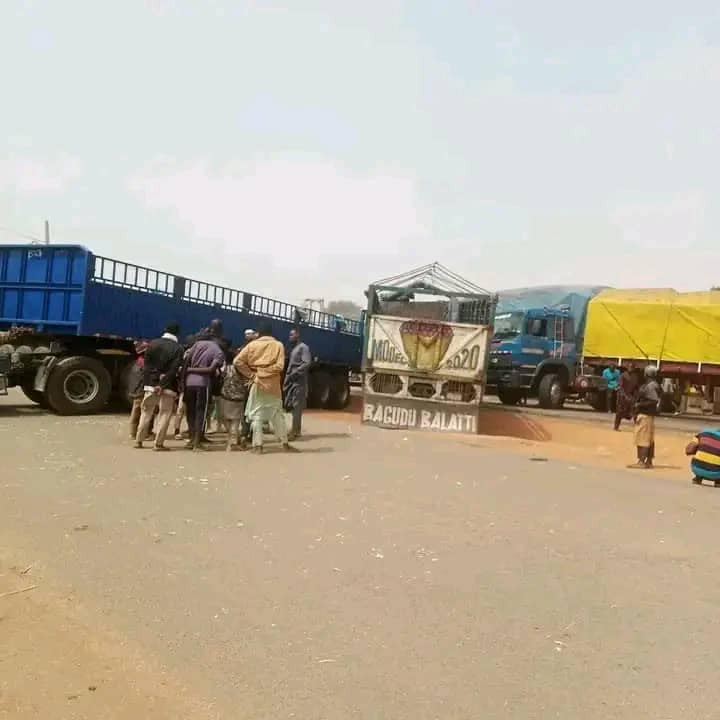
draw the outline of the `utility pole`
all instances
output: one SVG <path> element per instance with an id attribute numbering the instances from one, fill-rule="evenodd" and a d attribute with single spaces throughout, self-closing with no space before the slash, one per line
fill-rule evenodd
<path id="1" fill-rule="evenodd" d="M 46 219 L 44 222 L 44 240 L 46 245 L 50 245 L 50 234 L 49 221 Z"/>

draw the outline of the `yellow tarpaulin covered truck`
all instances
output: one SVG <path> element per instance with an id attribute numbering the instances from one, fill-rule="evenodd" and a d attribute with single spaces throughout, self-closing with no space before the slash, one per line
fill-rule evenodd
<path id="1" fill-rule="evenodd" d="M 583 353 L 583 362 L 596 364 L 611 360 L 619 364 L 632 360 L 639 364 L 655 363 L 667 374 L 682 373 L 700 375 L 720 375 L 720 291 L 681 293 L 671 289 L 651 290 L 612 290 L 602 290 L 589 304 Z"/>
<path id="2" fill-rule="evenodd" d="M 606 406 L 606 383 L 601 372 L 612 363 L 626 367 L 630 362 L 638 369 L 649 364 L 658 365 L 663 378 L 680 380 L 678 388 L 689 383 L 705 386 L 706 400 L 712 400 L 715 386 L 720 384 L 720 291 L 681 293 L 671 289 L 616 290 L 592 286 L 548 286 L 502 291 L 493 325 L 493 338 L 487 378 L 488 387 L 505 404 L 512 405 L 535 396 L 542 407 L 560 408 L 567 398 L 582 398 L 598 410 Z"/>

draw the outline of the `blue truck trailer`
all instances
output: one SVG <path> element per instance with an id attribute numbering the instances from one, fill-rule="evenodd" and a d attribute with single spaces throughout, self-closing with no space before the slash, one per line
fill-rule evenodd
<path id="1" fill-rule="evenodd" d="M 167 321 L 178 321 L 183 335 L 195 333 L 217 318 L 223 321 L 225 336 L 239 345 L 247 328 L 254 328 L 262 321 L 270 321 L 275 337 L 284 340 L 292 327 L 300 327 L 313 356 L 309 401 L 312 406 L 335 409 L 345 408 L 350 398 L 349 374 L 359 372 L 362 352 L 362 323 L 265 297 L 97 255 L 79 245 L 0 245 L 0 393 L 18 385 L 30 399 L 61 414 L 85 414 L 101 411 L 112 399 L 127 399 L 130 371 L 135 360 L 135 340 L 158 337 Z"/>

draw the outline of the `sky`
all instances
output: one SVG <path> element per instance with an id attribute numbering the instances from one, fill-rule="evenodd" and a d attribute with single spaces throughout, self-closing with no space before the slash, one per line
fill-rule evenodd
<path id="1" fill-rule="evenodd" d="M 163 0 L 3 2 L 0 44 L 0 243 L 23 241 L 19 234 L 40 237 L 48 217 L 53 242 L 86 244 L 95 253 L 294 302 L 309 298 L 361 300 L 369 282 L 436 260 L 489 290 L 560 282 L 704 290 L 720 283 L 720 4 L 713 2 L 530 0 L 415 0 L 295 0 L 283 3 Z"/>

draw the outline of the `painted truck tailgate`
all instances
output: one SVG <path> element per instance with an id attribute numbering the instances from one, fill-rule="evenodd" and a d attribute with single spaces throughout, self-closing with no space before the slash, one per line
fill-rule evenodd
<path id="1" fill-rule="evenodd" d="M 373 371 L 395 372 L 431 373 L 438 377 L 451 380 L 474 381 L 483 376 L 486 368 L 489 327 L 438 321 L 377 315 L 370 318 L 368 325 L 367 350 L 367 364 Z"/>

